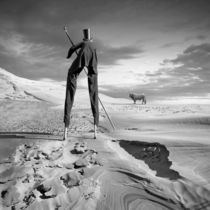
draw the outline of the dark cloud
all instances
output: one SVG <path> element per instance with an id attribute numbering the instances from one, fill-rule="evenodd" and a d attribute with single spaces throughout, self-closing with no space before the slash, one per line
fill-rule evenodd
<path id="1" fill-rule="evenodd" d="M 65 79 L 67 70 L 72 60 L 65 60 L 66 53 L 70 45 L 63 30 L 63 25 L 68 25 L 70 34 L 73 40 L 78 43 L 82 38 L 81 28 L 86 27 L 91 27 L 95 31 L 100 27 L 106 30 L 108 25 L 112 25 L 111 30 L 107 30 L 107 34 L 114 31 L 113 25 L 116 26 L 116 30 L 128 31 L 132 34 L 132 29 L 142 28 L 142 30 L 150 28 L 149 33 L 155 33 L 157 29 L 162 32 L 163 27 L 170 31 L 175 31 L 199 27 L 205 29 L 209 29 L 209 15 L 210 5 L 208 0 L 176 0 L 172 1 L 164 0 L 125 0 L 117 1 L 91 0 L 87 1 L 81 0 L 17 0 L 0 0 L 0 23 L 1 27 L 0 34 L 0 43 L 1 47 L 0 62 L 0 66 L 18 75 L 30 78 L 35 78 L 48 77 L 56 79 Z M 118 47 L 111 46 L 96 34 L 94 38 L 97 42 L 99 61 L 101 65 L 117 65 L 120 59 L 132 59 L 145 51 L 141 48 L 134 45 L 126 44 Z M 208 55 L 203 52 L 192 52 L 184 53 L 169 62 L 176 63 L 184 63 L 185 67 L 190 67 L 190 61 L 193 68 L 199 63 L 204 71 L 204 63 L 206 63 L 206 72 L 208 67 L 207 62 Z M 13 36 L 21 36 L 21 39 L 14 43 Z M 196 37 L 201 40 L 205 39 L 205 33 L 199 32 L 203 35 Z M 166 43 L 164 47 L 171 47 L 177 43 Z M 2 44 L 6 39 L 8 46 Z M 141 31 L 138 38 L 141 39 Z M 190 59 L 194 59 L 191 63 Z M 198 57 L 196 59 L 195 53 Z"/>
<path id="2" fill-rule="evenodd" d="M 148 96 L 148 100 L 159 99 L 166 97 L 172 97 L 183 96 L 190 97 L 194 96 L 205 97 L 210 93 L 210 43 L 205 43 L 203 44 L 190 46 L 186 49 L 174 59 L 164 61 L 161 69 L 153 73 L 147 72 L 144 77 L 149 78 L 149 83 L 133 86 L 130 87 L 130 90 L 127 86 L 124 88 L 117 88 L 113 86 L 104 86 L 102 87 L 111 91 L 109 92 L 105 91 L 104 93 L 108 94 L 115 97 L 128 97 L 128 92 L 144 93 Z M 166 67 L 169 65 L 170 63 L 170 67 Z"/>
<path id="3" fill-rule="evenodd" d="M 199 34 L 199 33 L 195 35 L 191 35 L 185 38 L 184 41 L 184 42 L 191 41 L 202 41 L 200 42 L 207 40 L 208 36 L 207 34 L 209 34 L 204 32 L 204 34 Z"/>
<path id="4" fill-rule="evenodd" d="M 65 55 L 61 48 L 57 48 L 53 46 L 49 46 L 44 44 L 40 44 L 28 42 L 24 41 L 24 37 L 15 35 L 17 36 L 5 37 L 0 37 L 0 61 L 1 67 L 16 75 L 32 79 L 39 79 L 44 77 L 57 79 L 60 80 L 64 80 L 66 76 L 67 66 L 67 59 L 65 59 Z"/>
<path id="5" fill-rule="evenodd" d="M 186 37 L 184 40 L 177 42 L 176 41 L 163 44 L 161 47 L 162 48 L 168 48 L 184 44 L 185 43 L 188 41 L 196 40 L 203 41 L 207 39 L 209 37 L 206 35 L 194 35 L 192 36 Z"/>
<path id="6" fill-rule="evenodd" d="M 49 77 L 55 79 L 65 79 L 68 67 L 71 63 L 72 59 L 68 60 L 65 59 L 68 48 L 71 46 L 63 30 L 63 26 L 65 25 L 69 26 L 69 32 L 72 39 L 75 43 L 79 42 L 82 38 L 81 28 L 88 27 L 94 28 L 99 23 L 109 22 L 115 14 L 118 16 L 122 8 L 127 8 L 128 2 L 124 0 L 120 3 L 112 1 L 93 0 L 89 1 L 75 0 L 64 0 L 60 1 L 56 0 L 21 0 L 17 1 L 11 0 L 1 0 L 0 5 L 0 22 L 1 26 L 0 37 L 0 44 L 6 40 L 9 46 L 5 46 L 2 48 L 1 61 L 0 66 L 18 75 L 29 78 L 34 78 Z M 97 42 L 100 65 L 110 65 L 117 64 L 119 59 L 128 59 L 132 58 L 137 54 L 143 51 L 134 46 L 130 46 L 114 47 L 107 45 L 98 39 L 97 34 L 94 38 Z M 19 45 L 24 45 L 24 47 L 29 47 L 27 56 L 21 53 L 19 54 L 11 53 L 11 50 L 15 51 L 16 46 L 11 46 L 15 36 L 20 36 L 21 40 L 16 40 L 15 44 L 19 47 Z M 109 14 L 112 14 L 111 18 Z M 65 70 L 61 69 L 65 67 Z M 133 1 L 134 3 L 138 1 Z"/>
<path id="7" fill-rule="evenodd" d="M 176 46 L 181 43 L 179 42 L 171 42 L 169 43 L 164 44 L 160 47 L 163 48 L 168 48 Z"/>
<path id="8" fill-rule="evenodd" d="M 210 50 L 210 43 L 204 43 L 200 45 L 193 45 L 187 48 L 184 52 L 184 54 L 191 54 L 200 52 L 204 54 L 207 54 L 205 53 L 209 54 Z"/>
<path id="9" fill-rule="evenodd" d="M 99 40 L 95 40 L 98 52 L 98 55 L 100 64 L 105 65 L 114 65 L 118 64 L 118 61 L 121 60 L 126 59 L 130 59 L 134 58 L 138 55 L 144 52 L 144 50 L 134 45 L 135 46 L 129 46 L 113 47 Z"/>
<path id="10" fill-rule="evenodd" d="M 177 30 L 179 27 L 184 28 L 197 24 L 199 25 L 209 22 L 209 15 L 210 5 L 208 0 L 187 0 L 183 1 L 179 0 L 173 1 L 163 0 L 159 1 L 153 0 L 144 0 L 140 1 L 136 0 L 121 0 L 120 3 L 117 1 L 89 0 L 91 1 L 75 0 L 22 0 L 15 1 L 13 0 L 0 0 L 0 13 L 1 33 L 18 33 L 23 35 L 28 41 L 63 46 L 65 45 L 64 36 L 62 29 L 63 25 L 68 24 L 71 29 L 71 35 L 74 41 L 79 41 L 80 37 L 80 29 L 86 25 L 88 25 L 94 28 L 98 24 L 111 24 L 112 22 L 119 23 L 124 23 L 125 31 L 129 24 L 136 24 L 136 27 L 145 22 L 152 27 L 156 27 L 162 29 L 164 25 L 169 28 Z"/>
<path id="11" fill-rule="evenodd" d="M 206 43 L 198 45 L 192 45 L 185 49 L 182 54 L 179 54 L 175 59 L 167 60 L 163 61 L 163 66 L 169 64 L 175 65 L 174 67 L 168 68 L 162 68 L 157 72 L 163 75 L 166 75 L 166 78 L 159 76 L 158 83 L 169 88 L 170 89 L 170 93 L 175 86 L 178 94 L 181 86 L 181 94 L 191 94 L 195 93 L 204 94 L 210 93 L 210 82 L 209 84 L 210 76 L 210 43 Z"/>
<path id="12" fill-rule="evenodd" d="M 165 60 L 164 63 L 181 64 L 182 64 L 181 70 L 182 68 L 183 70 L 188 72 L 192 70 L 189 69 L 199 69 L 198 73 L 202 72 L 206 72 L 201 70 L 203 70 L 210 69 L 210 43 L 202 43 L 204 44 L 197 45 L 193 45 L 189 47 L 181 54 L 177 56 L 177 58 L 170 60 Z M 204 78 L 205 78 L 206 75 L 198 75 Z"/>
<path id="13" fill-rule="evenodd" d="M 210 17 L 209 15 L 210 5 L 208 0 L 199 0 L 201 1 L 193 0 L 184 0 L 186 1 L 176 0 L 178 1 L 173 1 L 173 3 L 169 4 L 168 9 L 164 12 L 167 13 L 171 13 L 166 16 L 170 17 L 168 23 L 164 25 L 163 29 L 169 32 L 171 32 L 183 30 L 198 30 L 209 31 L 210 27 L 209 28 Z"/>
<path id="14" fill-rule="evenodd" d="M 31 63 L 31 59 L 30 61 L 27 57 L 21 56 L 16 56 L 12 55 L 8 56 L 2 53 L 0 53 L 0 59 L 1 67 L 2 67 L 8 71 L 18 76 L 31 79 L 52 78 L 56 79 L 57 80 L 65 80 L 68 68 L 68 64 L 65 60 L 65 58 L 54 57 L 52 60 L 47 58 L 43 56 L 43 58 L 38 60 L 38 59 L 33 60 L 34 63 Z"/>
<path id="15" fill-rule="evenodd" d="M 205 35 L 198 35 L 195 37 L 199 40 L 203 41 L 203 40 L 207 39 L 207 36 Z"/>
<path id="16" fill-rule="evenodd" d="M 10 0 L 2 0 L 0 3 L 0 15 L 1 31 L 0 36 L 3 32 L 6 35 L 11 35 L 16 33 L 23 35 L 25 40 L 29 42 L 38 43 L 43 43 L 49 45 L 57 46 L 61 46 L 65 47 L 66 43 L 65 39 L 65 35 L 63 31 L 63 26 L 67 24 L 70 26 L 70 33 L 72 37 L 76 42 L 80 40 L 81 36 L 81 27 L 83 27 L 90 24 L 94 28 L 94 19 L 99 13 L 108 10 L 107 6 L 103 7 L 104 3 L 100 1 L 88 1 L 64 0 L 60 1 L 56 0 L 22 0 L 18 1 Z"/>
<path id="17" fill-rule="evenodd" d="M 13 36 L 5 37 L 0 37 L 0 47 L 1 51 L 0 58 L 1 67 L 4 68 L 13 73 L 20 76 L 37 79 L 45 77 L 62 80 L 65 80 L 67 71 L 68 71 L 68 66 L 70 66 L 72 61 L 75 57 L 74 55 L 70 60 L 66 60 L 66 56 L 69 46 L 62 47 L 58 45 L 51 45 L 47 43 L 42 44 L 40 43 L 33 43 L 26 40 L 24 36 L 17 35 Z M 144 51 L 134 46 L 130 46 L 114 47 L 107 45 L 100 40 L 96 40 L 97 52 L 98 50 L 99 65 L 118 65 L 118 61 L 121 59 L 130 59 L 134 58 L 138 54 Z"/>

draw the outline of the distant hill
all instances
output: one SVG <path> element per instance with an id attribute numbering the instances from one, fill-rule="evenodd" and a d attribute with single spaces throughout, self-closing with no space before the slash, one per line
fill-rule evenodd
<path id="1" fill-rule="evenodd" d="M 22 100 L 40 100 L 45 101 L 52 102 L 56 104 L 62 104 L 64 100 L 65 89 L 65 85 L 63 83 L 54 81 L 39 81 L 31 80 L 19 77 L 1 68 L 0 69 L 0 99 Z"/>
<path id="2" fill-rule="evenodd" d="M 43 80 L 39 81 L 26 79 L 15 75 L 1 68 L 0 69 L 0 100 L 4 99 L 17 100 L 35 100 L 46 101 L 52 103 L 56 105 L 63 105 L 65 98 L 65 90 L 66 82 L 60 82 L 48 79 Z M 82 106 L 89 107 L 90 105 L 89 100 L 89 96 L 87 87 L 85 88 L 78 88 L 76 92 L 74 106 Z M 100 94 L 100 98 L 103 103 L 129 103 L 130 101 L 125 99 L 121 99 L 113 98 L 103 94 Z"/>

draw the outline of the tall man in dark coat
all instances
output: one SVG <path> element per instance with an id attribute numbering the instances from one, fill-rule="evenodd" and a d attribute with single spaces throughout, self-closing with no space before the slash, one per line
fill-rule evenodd
<path id="1" fill-rule="evenodd" d="M 83 31 L 84 37 L 83 42 L 81 42 L 76 45 L 71 47 L 68 52 L 67 58 L 69 59 L 73 53 L 79 49 L 78 55 L 74 61 L 69 69 L 67 78 L 66 93 L 65 105 L 64 112 L 64 122 L 65 126 L 64 131 L 64 135 L 63 139 L 65 140 L 67 137 L 67 131 L 70 124 L 70 113 L 73 105 L 75 92 L 76 90 L 77 82 L 77 78 L 81 71 L 85 68 L 87 69 L 88 79 L 88 84 L 90 100 L 92 112 L 94 119 L 94 138 L 96 138 L 96 130 L 98 126 L 99 122 L 99 118 L 98 95 L 98 87 L 97 56 L 96 49 L 93 42 L 91 37 L 90 36 L 90 29 L 84 29 Z"/>

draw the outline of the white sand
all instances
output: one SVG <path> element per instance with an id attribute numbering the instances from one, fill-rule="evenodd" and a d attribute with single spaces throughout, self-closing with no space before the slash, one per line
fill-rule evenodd
<path id="1" fill-rule="evenodd" d="M 162 105 L 158 104 L 142 105 L 133 105 L 131 101 L 116 99 L 107 96 L 101 95 L 108 112 L 116 126 L 116 131 L 112 130 L 102 109 L 100 113 L 100 126 L 97 140 L 93 140 L 92 125 L 92 117 L 89 110 L 87 90 L 77 90 L 72 123 L 68 140 L 64 142 L 60 141 L 63 136 L 48 136 L 35 133 L 29 134 L 22 132 L 23 137 L 29 140 L 38 139 L 38 141 L 19 146 L 12 158 L 0 164 L 0 190 L 1 194 L 0 205 L 2 209 L 9 210 L 13 206 L 17 209 L 38 209 L 42 210 L 61 209 L 144 209 L 152 210 L 157 209 L 210 209 L 210 137 L 209 130 L 210 122 L 209 107 L 205 105 Z M 52 129 L 59 131 L 63 121 L 54 117 L 56 115 L 47 115 L 49 110 L 44 106 L 31 104 L 27 102 L 21 102 L 11 101 L 17 99 L 14 87 L 8 94 L 10 98 L 9 105 L 0 109 L 3 119 L 1 123 L 6 123 L 15 131 L 23 128 L 21 119 L 29 124 L 25 131 L 33 131 L 34 128 L 52 131 Z M 59 103 L 53 103 L 57 107 L 63 108 L 62 100 L 60 94 L 64 88 L 61 84 L 57 84 L 62 89 L 56 88 L 56 84 L 49 85 L 52 89 L 43 94 L 42 90 L 48 90 L 43 81 L 39 83 L 39 90 L 35 88 L 37 84 L 32 85 L 15 78 L 13 82 L 19 81 L 18 85 L 24 90 L 30 90 L 32 95 L 49 102 L 59 99 Z M 33 109 L 34 113 L 25 117 L 24 111 L 28 109 Z M 18 100 L 39 100 L 27 95 Z M 12 110 L 16 110 L 17 114 L 11 115 Z M 18 107 L 23 107 L 19 111 L 22 115 L 18 115 Z M 6 97 L 1 94 L 5 104 Z M 36 113 L 40 113 L 40 122 Z M 56 109 L 57 113 L 63 112 Z M 33 126 L 32 130 L 30 122 Z"/>

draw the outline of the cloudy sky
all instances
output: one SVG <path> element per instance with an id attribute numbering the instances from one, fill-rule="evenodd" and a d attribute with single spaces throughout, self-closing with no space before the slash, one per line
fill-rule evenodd
<path id="1" fill-rule="evenodd" d="M 128 92 L 144 93 L 152 98 L 158 95 L 162 97 L 170 96 L 201 97 L 210 97 L 210 0 L 204 0 L 91 0 L 0 0 L 0 66 L 10 72 L 22 77 L 39 80 L 44 78 L 65 81 L 68 69 L 74 57 L 69 60 L 65 58 L 70 45 L 63 30 L 64 25 L 68 26 L 71 37 L 76 43 L 82 40 L 82 28 L 91 28 L 92 34 L 97 46 L 99 61 L 99 80 L 100 90 L 114 96 L 127 96 Z M 82 74 L 78 84 L 83 85 L 86 80 Z"/>

